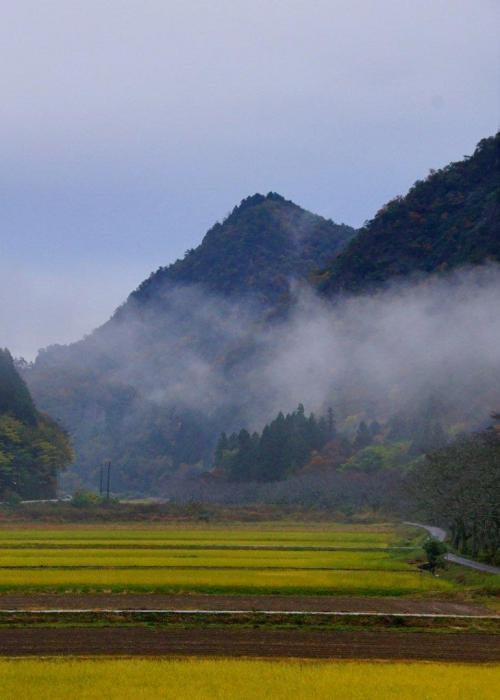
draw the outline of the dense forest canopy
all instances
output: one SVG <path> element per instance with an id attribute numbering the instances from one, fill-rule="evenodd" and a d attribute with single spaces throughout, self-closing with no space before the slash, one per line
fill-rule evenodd
<path id="1" fill-rule="evenodd" d="M 462 436 L 445 447 L 427 454 L 425 458 L 416 464 L 411 475 L 410 483 L 413 499 L 418 504 L 420 513 L 432 522 L 441 523 L 450 529 L 452 544 L 460 551 L 474 557 L 483 556 L 490 560 L 500 561 L 500 416 L 496 415 L 496 426 L 470 436 Z"/>
<path id="2" fill-rule="evenodd" d="M 198 247 L 187 252 L 184 258 L 155 272 L 131 295 L 131 299 L 144 303 L 160 294 L 173 285 L 201 285 L 208 290 L 224 296 L 251 296 L 253 300 L 267 305 L 275 303 L 289 294 L 291 281 L 304 280 L 314 271 L 326 264 L 356 233 L 355 229 L 346 225 L 340 225 L 303 209 L 279 195 L 271 192 L 267 196 L 256 194 L 245 199 L 234 209 L 222 223 L 216 223 L 207 233 Z"/>
<path id="3" fill-rule="evenodd" d="M 387 203 L 325 270 L 319 278 L 320 290 L 330 295 L 340 292 L 357 292 L 369 290 L 393 278 L 420 273 L 441 272 L 465 265 L 474 265 L 490 261 L 500 262 L 500 132 L 494 137 L 483 139 L 478 145 L 473 155 L 430 174 L 426 180 L 416 182 L 405 197 L 398 197 Z"/>
<path id="4" fill-rule="evenodd" d="M 25 383 L 17 372 L 9 351 L 0 349 L 0 498 L 14 497 L 33 498 L 49 498 L 55 495 L 58 472 L 66 467 L 73 459 L 73 452 L 67 435 L 63 429 L 47 416 L 37 411 Z"/>
<path id="5" fill-rule="evenodd" d="M 220 471 L 231 480 L 240 481 L 273 481 L 283 479 L 297 471 L 305 465 L 314 450 L 320 450 L 329 439 L 333 439 L 335 431 L 333 413 L 330 408 L 328 419 L 321 417 L 318 421 L 312 413 L 307 417 L 301 403 L 296 411 L 285 416 L 282 412 L 269 424 L 264 427 L 261 434 L 255 432 L 251 435 L 245 428 L 227 437 L 223 432 L 215 449 L 215 469 Z"/>
<path id="6" fill-rule="evenodd" d="M 396 414 L 385 422 L 362 420 L 356 425 L 339 429 L 333 409 L 329 407 L 324 415 L 316 417 L 314 413 L 307 415 L 302 404 L 293 412 L 285 415 L 281 412 L 259 432 L 251 433 L 244 428 L 228 436 L 223 431 L 216 446 L 212 474 L 216 478 L 239 482 L 252 481 L 280 481 L 297 474 L 330 471 L 373 474 L 394 470 L 406 470 L 421 456 L 444 448 L 451 440 L 442 427 L 438 413 L 432 410 L 432 402 L 427 404 L 427 410 L 404 417 Z"/>

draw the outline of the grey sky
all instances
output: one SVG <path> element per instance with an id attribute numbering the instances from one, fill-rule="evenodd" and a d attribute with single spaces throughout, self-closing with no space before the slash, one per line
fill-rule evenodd
<path id="1" fill-rule="evenodd" d="M 500 3 L 493 0 L 181 0 L 136 0 L 19 0 L 4 4 L 0 12 L 0 43 L 3 57 L 0 67 L 1 228 L 0 233 L 0 344 L 28 357 L 48 343 L 73 341 L 100 323 L 150 271 L 175 259 L 200 241 L 206 229 L 248 194 L 275 190 L 303 206 L 338 221 L 359 225 L 392 196 L 405 192 L 415 179 L 472 151 L 477 141 L 497 130 L 499 114 L 497 37 L 500 24 Z"/>

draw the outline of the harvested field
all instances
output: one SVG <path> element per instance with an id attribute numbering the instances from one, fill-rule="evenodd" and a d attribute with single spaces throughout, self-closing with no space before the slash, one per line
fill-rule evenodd
<path id="1" fill-rule="evenodd" d="M 419 632 L 405 633 L 381 632 L 334 632 L 330 631 L 197 628 L 189 629 L 153 629 L 145 627 L 60 628 L 56 627 L 32 628 L 0 628 L 0 655 L 11 656 L 101 654 L 105 655 L 174 656 L 186 655 L 240 657 L 287 657 L 294 658 L 436 660 L 479 662 L 500 662 L 500 636 L 487 634 L 443 634 Z"/>
<path id="2" fill-rule="evenodd" d="M 426 597 L 420 598 L 363 597 L 321 596 L 295 596 L 267 595 L 257 596 L 192 594 L 180 595 L 150 594 L 121 594 L 99 593 L 89 594 L 67 593 L 2 593 L 0 597 L 0 610 L 61 609 L 70 609 L 97 610 L 102 609 L 139 610 L 143 609 L 158 610 L 240 610 L 310 611 L 403 614 L 484 615 L 492 614 L 490 610 L 477 602 Z"/>

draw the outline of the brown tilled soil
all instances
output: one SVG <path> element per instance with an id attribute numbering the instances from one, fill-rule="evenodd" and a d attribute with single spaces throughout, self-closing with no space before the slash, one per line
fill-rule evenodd
<path id="1" fill-rule="evenodd" d="M 313 631 L 241 629 L 180 629 L 168 630 L 145 628 L 6 628 L 0 630 L 0 656 L 65 655 L 112 655 L 167 656 L 194 655 L 199 656 L 329 658 L 400 659 L 442 660 L 476 662 L 494 662 L 500 660 L 500 637 L 487 634 L 457 634 Z"/>
<path id="2" fill-rule="evenodd" d="M 377 612 L 387 614 L 416 613 L 420 614 L 479 615 L 492 614 L 488 609 L 479 604 L 463 601 L 427 598 L 413 599 L 382 597 L 291 596 L 269 595 L 214 595 L 192 594 L 181 595 L 153 594 L 105 594 L 46 593 L 28 594 L 6 593 L 0 595 L 0 610 L 13 609 L 122 609 L 191 610 L 195 609 L 212 610 L 260 610 L 346 612 Z"/>

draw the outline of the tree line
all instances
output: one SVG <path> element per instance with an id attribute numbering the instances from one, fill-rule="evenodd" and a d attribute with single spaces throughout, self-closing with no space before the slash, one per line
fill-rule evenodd
<path id="1" fill-rule="evenodd" d="M 494 425 L 484 431 L 468 436 L 462 436 L 447 446 L 429 453 L 415 465 L 410 476 L 409 484 L 413 499 L 423 516 L 429 518 L 432 522 L 445 525 L 450 531 L 452 545 L 462 553 L 495 561 L 500 560 L 500 415 L 494 414 Z"/>
<path id="2" fill-rule="evenodd" d="M 67 434 L 55 421 L 48 416 L 37 411 L 27 387 L 17 372 L 9 351 L 0 349 L 0 501 L 15 498 L 41 499 L 53 497 L 56 492 L 58 472 L 73 460 L 73 451 Z"/>
<path id="3" fill-rule="evenodd" d="M 215 450 L 215 468 L 221 470 L 231 481 L 274 481 L 284 479 L 305 465 L 314 450 L 320 450 L 336 433 L 333 411 L 329 409 L 328 414 L 317 419 L 313 412 L 307 416 L 301 403 L 295 412 L 284 415 L 281 411 L 276 418 L 264 427 L 261 433 L 255 432 L 251 434 L 245 429 L 231 435 L 221 434 Z"/>

